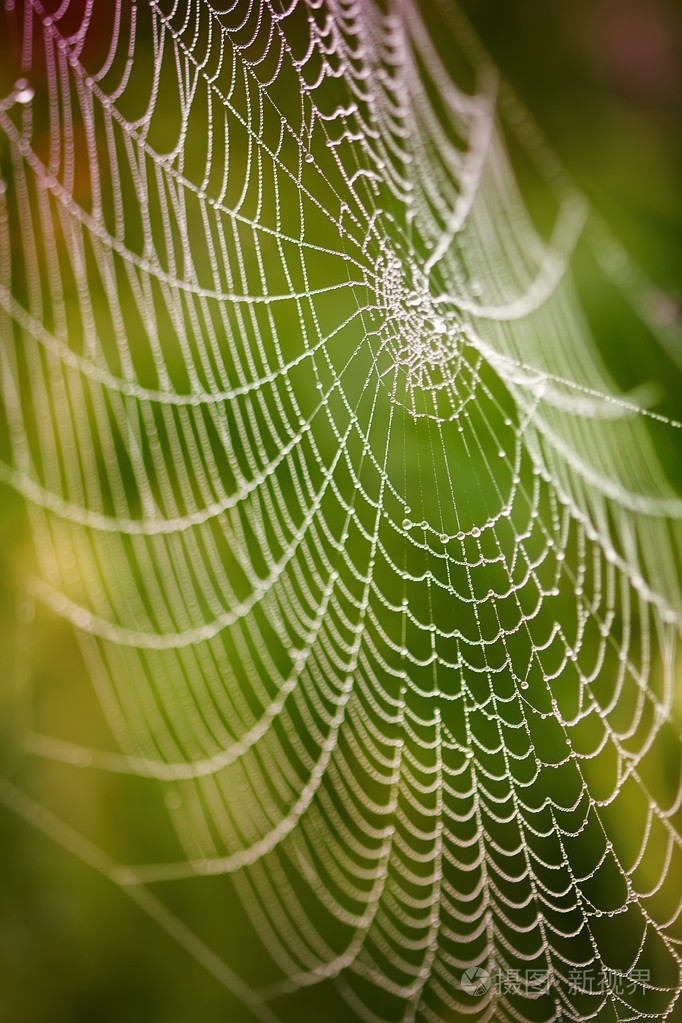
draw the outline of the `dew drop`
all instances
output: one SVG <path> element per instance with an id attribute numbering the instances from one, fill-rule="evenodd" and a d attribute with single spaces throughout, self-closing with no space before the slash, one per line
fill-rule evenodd
<path id="1" fill-rule="evenodd" d="M 476 538 L 480 537 L 481 533 L 480 527 L 474 526 L 471 531 L 471 535 Z"/>
<path id="2" fill-rule="evenodd" d="M 177 792 L 168 792 L 165 798 L 166 807 L 170 810 L 178 810 L 182 805 L 182 800 L 180 796 Z"/>
<path id="3" fill-rule="evenodd" d="M 34 97 L 35 93 L 34 89 L 24 77 L 15 82 L 15 93 L 14 98 L 17 103 L 24 105 L 30 103 Z"/>
<path id="4" fill-rule="evenodd" d="M 78 747 L 74 749 L 71 756 L 71 761 L 75 767 L 85 768 L 91 766 L 92 762 L 92 753 L 87 749 Z"/>
<path id="5" fill-rule="evenodd" d="M 73 624 L 78 628 L 84 629 L 87 628 L 89 621 L 89 617 L 87 611 L 81 608 L 77 608 L 73 615 Z"/>

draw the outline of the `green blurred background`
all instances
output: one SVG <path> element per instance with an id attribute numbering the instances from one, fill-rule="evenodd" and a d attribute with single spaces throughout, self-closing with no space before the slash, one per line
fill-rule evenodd
<path id="1" fill-rule="evenodd" d="M 681 323 L 682 293 L 682 9 L 670 0 L 574 0 L 552 4 L 542 0 L 464 0 L 463 6 L 497 64 L 535 118 L 567 168 L 619 238 L 662 291 L 668 321 Z M 23 1023 L 144 1023 L 209 1023 L 232 1020 L 224 989 L 117 888 L 5 809 L 0 809 L 0 1018 Z M 26 653 L 17 642 L 18 586 L 29 544 L 21 501 L 7 487 L 0 490 L 1 577 L 0 634 L 4 672 L 0 702 L 5 722 L 16 712 L 15 688 Z M 144 793 L 94 772 L 78 772 L 78 794 L 69 791 L 68 770 L 54 768 L 53 786 L 61 787 L 63 799 L 76 798 L 105 847 L 116 849 L 118 831 L 132 815 L 143 829 L 155 834 L 168 825 L 151 814 Z M 642 366 L 661 391 L 660 411 L 682 417 L 682 376 L 659 350 L 622 351 L 616 342 L 609 361 L 620 385 L 630 388 L 642 381 Z M 63 675 L 80 662 L 67 633 L 42 631 L 44 647 L 28 651 L 38 676 L 58 664 Z M 209 915 L 216 911 L 209 895 L 191 907 L 192 890 L 182 911 Z M 672 449 L 663 456 L 679 484 L 682 469 Z M 324 1017 L 325 1006 L 309 1001 L 305 1022 Z M 69 698 L 67 677 L 60 698 Z"/>

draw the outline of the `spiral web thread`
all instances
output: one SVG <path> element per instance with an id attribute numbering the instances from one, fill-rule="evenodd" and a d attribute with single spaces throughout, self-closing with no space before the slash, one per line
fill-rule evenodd
<path id="1" fill-rule="evenodd" d="M 371 1020 L 542 1020 L 671 1018 L 680 988 L 679 743 L 671 719 L 680 607 L 680 503 L 660 469 L 651 433 L 676 427 L 641 407 L 648 395 L 620 395 L 600 358 L 597 319 L 582 293 L 586 266 L 626 316 L 673 349 L 646 287 L 572 187 L 452 4 L 342 0 L 215 4 L 202 0 L 108 4 L 28 1 L 5 14 L 20 77 L 0 103 L 4 184 L 0 198 L 1 390 L 8 440 L 1 478 L 25 496 L 39 569 L 31 594 L 72 626 L 115 743 L 102 750 L 29 728 L 22 740 L 27 756 L 147 779 L 164 802 L 182 849 L 177 858 L 122 867 L 7 781 L 1 799 L 117 882 L 234 992 L 250 1015 L 273 1021 L 317 985 L 352 1018 Z M 258 976 L 244 980 L 163 904 L 166 885 L 229 883 L 262 950 Z M 461 982 L 470 967 L 482 969 L 480 985 Z"/>

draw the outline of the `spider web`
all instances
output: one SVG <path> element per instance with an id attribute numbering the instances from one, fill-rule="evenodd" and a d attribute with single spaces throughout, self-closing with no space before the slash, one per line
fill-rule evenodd
<path id="1" fill-rule="evenodd" d="M 178 853 L 124 867 L 8 779 L 0 799 L 121 886 L 262 1020 L 304 1018 L 307 1003 L 367 1021 L 669 1019 L 680 993 L 680 744 L 671 718 L 680 618 L 680 502 L 660 466 L 655 440 L 676 427 L 645 408 L 649 393 L 620 394 L 600 354 L 601 336 L 633 322 L 651 344 L 673 345 L 644 283 L 566 176 L 452 4 L 347 0 L 217 4 L 201 0 L 110 4 L 28 1 L 7 7 L 7 33 L 22 59 L 0 105 L 3 146 L 0 233 L 1 381 L 7 440 L 1 478 L 25 496 L 38 567 L 29 598 L 72 626 L 114 742 L 101 747 L 28 725 L 18 739 L 28 757 L 148 782 L 174 825 Z M 248 978 L 168 908 L 166 891 L 209 885 L 215 907 L 238 900 L 260 958 Z M 610 322 L 588 286 L 596 280 L 616 311 Z"/>

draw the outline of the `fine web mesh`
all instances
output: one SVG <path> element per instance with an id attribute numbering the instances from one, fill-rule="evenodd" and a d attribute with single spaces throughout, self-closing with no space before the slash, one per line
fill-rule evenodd
<path id="1" fill-rule="evenodd" d="M 670 1020 L 680 991 L 680 746 L 672 716 L 680 615 L 680 502 L 660 467 L 655 441 L 677 427 L 648 410 L 649 392 L 622 394 L 605 367 L 602 334 L 637 329 L 648 347 L 665 340 L 646 286 L 562 171 L 450 2 L 350 0 L 114 2 L 17 0 L 4 17 L 16 54 L 3 70 L 0 224 L 1 392 L 7 438 L 1 478 L 24 496 L 39 568 L 28 589 L 46 615 L 70 622 L 112 738 L 109 748 L 29 726 L 18 738 L 28 758 L 147 783 L 175 830 L 166 855 L 124 866 L 7 780 L 0 798 L 120 885 L 235 994 L 245 1018 L 308 1020 L 306 1004 L 328 1005 L 330 1020 Z M 189 887 L 199 900 L 204 885 L 227 932 L 237 902 L 258 963 L 248 972 L 167 907 L 165 893 Z M 610 295 L 610 321 L 598 295 Z"/>

